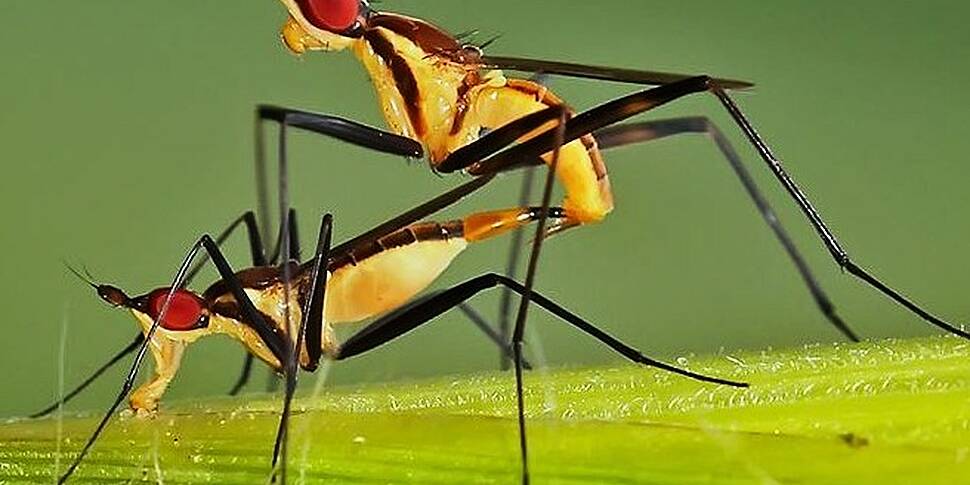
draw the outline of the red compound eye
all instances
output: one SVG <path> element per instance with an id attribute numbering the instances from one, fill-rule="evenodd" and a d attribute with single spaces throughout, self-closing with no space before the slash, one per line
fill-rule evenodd
<path id="1" fill-rule="evenodd" d="M 353 27 L 360 12 L 360 0 L 298 0 L 297 2 L 306 19 L 319 28 L 334 32 L 341 32 Z"/>
<path id="2" fill-rule="evenodd" d="M 180 331 L 195 329 L 202 315 L 202 302 L 197 296 L 186 290 L 178 290 L 173 294 L 160 326 L 168 330 Z M 149 297 L 149 311 L 152 317 L 157 319 L 164 305 L 170 290 L 166 288 L 153 291 Z"/>

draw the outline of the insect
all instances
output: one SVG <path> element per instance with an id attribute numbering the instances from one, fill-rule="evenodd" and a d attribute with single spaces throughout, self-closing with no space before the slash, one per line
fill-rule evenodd
<path id="1" fill-rule="evenodd" d="M 558 176 L 568 192 L 559 215 L 546 230 L 545 219 L 553 214 L 548 201 L 549 182 L 537 212 L 538 233 L 524 290 L 525 296 L 513 335 L 517 380 L 521 387 L 521 331 L 528 300 L 532 297 L 531 282 L 543 236 L 602 219 L 612 208 L 612 197 L 601 158 L 598 163 L 586 141 L 598 139 L 600 149 L 682 133 L 709 132 L 728 155 L 728 159 L 797 266 L 823 311 L 849 338 L 854 338 L 822 291 L 733 152 L 703 118 L 615 126 L 620 121 L 686 95 L 706 91 L 714 93 L 801 208 L 840 266 L 932 323 L 957 334 L 966 335 L 916 306 L 851 261 L 808 201 L 724 90 L 745 85 L 727 80 L 601 68 L 543 61 L 486 56 L 426 22 L 371 10 L 365 2 L 309 1 L 284 1 L 291 18 L 284 28 L 284 38 L 292 50 L 370 49 L 371 61 L 384 70 L 374 79 L 393 132 L 381 132 L 344 120 L 286 109 L 260 109 L 261 118 L 279 121 L 281 125 L 309 129 L 391 153 L 409 148 L 412 157 L 427 153 L 439 172 L 459 170 L 482 177 L 523 166 L 544 164 L 554 168 L 547 173 Z M 574 116 L 541 86 L 482 71 L 493 67 L 657 85 L 661 87 L 636 93 Z M 478 112 L 475 100 L 490 88 L 512 115 L 489 123 L 472 123 L 454 135 L 443 130 L 462 113 Z M 409 103 L 405 95 L 409 86 L 426 93 L 419 80 L 431 80 L 445 94 L 454 88 L 454 104 L 441 119 L 426 119 L 427 97 L 420 103 Z M 154 321 L 165 321 L 164 310 L 174 302 L 193 299 L 176 291 L 166 293 Z M 283 222 L 280 239 L 288 238 L 287 208 L 281 201 Z M 446 78 L 451 68 L 463 74 L 460 82 Z M 280 276 L 284 286 L 292 281 L 293 272 Z M 391 43 L 392 51 L 380 51 L 381 40 Z M 524 428 L 522 436 L 523 464 L 527 465 Z M 424 307 L 422 302 L 407 308 L 404 315 Z M 465 83 L 466 77 L 480 75 L 479 83 Z M 463 86 L 468 97 L 464 104 L 458 101 Z M 412 73 L 412 80 L 403 75 L 402 64 Z M 483 128 L 493 131 L 480 137 Z M 286 335 L 302 336 L 302 332 L 291 332 Z M 522 478 L 529 476 L 524 465 Z M 434 99 L 451 99 L 449 94 Z M 524 95 L 513 99 L 514 91 Z M 515 85 L 529 89 L 516 91 Z M 296 320 L 284 312 L 285 319 Z M 290 245 L 280 244 L 285 252 Z"/>

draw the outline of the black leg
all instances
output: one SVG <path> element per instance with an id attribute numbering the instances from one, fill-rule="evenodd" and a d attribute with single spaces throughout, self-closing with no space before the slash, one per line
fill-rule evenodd
<path id="1" fill-rule="evenodd" d="M 221 279 L 226 285 L 239 307 L 243 322 L 252 327 L 276 358 L 281 360 L 285 355 L 285 343 L 272 325 L 265 321 L 249 297 L 245 292 L 242 285 L 216 243 L 207 235 L 203 235 L 196 245 L 204 248 L 209 255 L 218 272 Z"/>
<path id="2" fill-rule="evenodd" d="M 499 326 L 502 342 L 510 342 L 511 324 L 510 318 L 512 301 L 512 292 L 507 288 L 503 288 L 500 296 L 499 309 Z M 523 246 L 524 236 L 524 231 L 515 231 L 512 235 L 509 247 L 509 252 L 506 265 L 505 276 L 511 279 L 515 279 L 516 274 Z M 527 167 L 524 171 L 523 179 L 519 197 L 519 206 L 527 205 L 531 197 L 535 167 Z M 507 352 L 503 351 L 500 356 L 500 366 L 502 370 L 507 370 L 511 361 L 507 356 Z"/>
<path id="3" fill-rule="evenodd" d="M 513 292 L 504 286 L 501 291 L 498 312 L 498 325 L 502 342 L 510 342 L 512 326 L 511 321 L 511 312 Z M 519 262 L 521 258 L 525 233 L 524 231 L 515 231 L 511 236 L 504 275 L 509 279 L 516 280 Z M 523 170 L 523 176 L 518 201 L 518 206 L 525 206 L 530 203 L 532 196 L 535 167 L 530 165 Z M 504 348 L 500 354 L 500 370 L 507 370 L 514 360 L 514 353 Z M 537 84 L 547 87 L 549 79 L 547 73 L 537 72 L 530 79 Z M 530 369 L 530 365 L 523 359 L 523 368 Z"/>
<path id="4" fill-rule="evenodd" d="M 542 246 L 544 242 L 554 181 L 560 154 L 560 150 L 564 142 L 567 117 L 567 112 L 561 108 L 559 115 L 558 122 L 554 130 L 555 141 L 552 158 L 546 178 L 542 197 L 541 214 L 536 226 L 535 237 L 527 268 L 524 289 L 520 294 L 520 302 L 512 335 L 513 364 L 515 372 L 518 412 L 518 420 L 522 467 L 521 474 L 521 481 L 523 485 L 528 485 L 530 478 L 528 463 L 528 453 L 524 403 L 523 378 L 523 348 L 524 334 L 529 304 L 532 297 L 534 282 Z"/>
<path id="5" fill-rule="evenodd" d="M 332 115 L 318 114 L 293 109 L 264 105 L 260 105 L 256 111 L 255 141 L 257 189 L 259 202 L 260 225 L 265 232 L 268 227 L 268 188 L 263 121 L 271 120 L 280 123 L 279 149 L 280 163 L 279 195 L 285 199 L 288 195 L 288 183 L 285 165 L 288 125 L 341 140 L 376 151 L 412 158 L 423 158 L 423 148 L 418 141 Z M 356 245 L 363 241 L 377 239 L 435 213 L 449 206 L 482 187 L 492 180 L 494 174 L 487 174 L 466 183 L 411 210 L 381 224 L 369 231 L 334 248 L 335 253 L 346 247 Z M 280 215 L 288 209 L 288 201 L 280 200 Z M 487 145 L 480 140 L 470 145 Z M 267 235 L 262 233 L 265 240 Z"/>
<path id="6" fill-rule="evenodd" d="M 58 484 L 65 483 L 82 461 L 107 425 L 111 417 L 131 390 L 142 362 L 147 354 L 148 343 L 152 341 L 160 321 L 164 318 L 175 290 L 184 285 L 190 266 L 201 248 L 205 248 L 239 305 L 245 319 L 261 337 L 269 349 L 280 359 L 284 350 L 283 343 L 258 313 L 214 241 L 207 235 L 203 235 L 192 247 L 183 260 L 171 285 L 172 289 L 162 306 L 159 316 L 148 330 L 137 352 L 119 393 L 80 452 L 63 475 L 58 480 Z"/>
<path id="7" fill-rule="evenodd" d="M 694 93 L 709 92 L 717 98 L 750 143 L 805 216 L 836 263 L 842 268 L 927 322 L 947 332 L 969 339 L 970 333 L 935 316 L 884 283 L 852 260 L 806 196 L 783 167 L 781 162 L 756 131 L 725 90 L 751 87 L 750 83 L 699 76 L 690 77 L 643 71 L 632 71 L 591 66 L 495 56 L 484 58 L 488 64 L 509 69 L 562 75 L 566 76 L 643 84 L 667 83 L 656 88 L 635 93 L 610 102 L 576 116 L 567 124 L 565 140 L 567 142 L 663 104 Z M 523 160 L 529 160 L 540 154 L 550 151 L 555 141 L 552 133 L 546 133 L 498 154 L 483 162 L 469 166 L 469 173 L 491 173 L 510 167 L 521 165 Z"/>
<path id="8" fill-rule="evenodd" d="M 670 136 L 693 133 L 705 134 L 710 137 L 722 154 L 746 190 L 765 221 L 770 227 L 796 267 L 818 307 L 828 320 L 847 338 L 852 341 L 860 341 L 857 336 L 836 312 L 835 307 L 821 287 L 805 260 L 786 231 L 769 203 L 760 190 L 729 141 L 717 127 L 707 117 L 699 116 L 641 122 L 609 127 L 596 132 L 595 136 L 601 149 L 605 150 L 611 148 L 661 139 Z"/>
<path id="9" fill-rule="evenodd" d="M 334 115 L 315 113 L 283 107 L 268 105 L 259 105 L 256 112 L 257 122 L 271 121 L 341 140 L 371 150 L 412 158 L 423 158 L 423 149 L 420 143 L 412 139 L 384 130 L 376 128 L 351 120 Z"/>
<path id="10" fill-rule="evenodd" d="M 930 323 L 948 332 L 970 339 L 970 333 L 938 318 L 890 287 L 861 267 L 854 263 L 803 192 L 785 170 L 782 165 L 733 101 L 721 87 L 711 82 L 709 89 L 717 97 L 777 179 L 795 201 L 839 266 Z"/>
<path id="11" fill-rule="evenodd" d="M 333 218 L 330 213 L 323 216 L 313 261 L 313 269 L 311 275 L 312 283 L 307 301 L 306 308 L 302 309 L 303 320 L 299 337 L 301 339 L 305 338 L 308 360 L 305 369 L 311 371 L 316 369 L 322 354 L 323 332 L 326 323 L 323 318 L 327 279 L 327 266 L 331 251 Z"/>
<path id="12" fill-rule="evenodd" d="M 289 233 L 289 244 L 290 248 L 289 255 L 290 259 L 294 261 L 302 261 L 302 252 L 299 237 L 299 226 L 295 209 L 290 209 L 288 225 Z"/>
<path id="13" fill-rule="evenodd" d="M 525 293 L 525 287 L 517 282 L 498 274 L 491 273 L 476 277 L 440 292 L 417 305 L 411 306 L 404 311 L 381 317 L 352 336 L 341 345 L 336 360 L 343 360 L 365 353 L 417 328 L 483 291 L 498 286 L 506 287 L 521 295 Z M 700 381 L 737 387 L 748 387 L 745 383 L 704 375 L 670 365 L 648 357 L 638 350 L 624 343 L 539 293 L 533 290 L 531 301 L 575 328 L 600 342 L 632 362 L 657 368 Z"/>
<path id="14" fill-rule="evenodd" d="M 291 401 L 296 388 L 299 356 L 304 340 L 308 319 L 312 319 L 312 329 L 306 341 L 312 367 L 316 366 L 320 356 L 322 328 L 322 310 L 326 281 L 326 266 L 330 251 L 332 217 L 328 214 L 323 219 L 314 263 L 313 284 L 310 296 L 307 300 L 309 307 L 303 309 L 301 321 L 295 330 L 290 320 L 289 298 L 284 300 L 287 306 L 284 310 L 287 332 L 290 337 L 282 363 L 285 386 L 283 408 L 272 455 L 273 481 L 286 482 L 287 462 L 288 429 Z M 342 134 L 333 131 L 334 126 L 343 127 L 347 122 L 332 124 L 333 119 L 317 116 L 307 117 L 305 113 L 289 111 L 281 114 L 278 147 L 278 211 L 281 222 L 279 232 L 281 238 L 277 247 L 280 254 L 274 260 L 281 262 L 283 270 L 284 293 L 289 294 L 291 277 L 289 262 L 301 257 L 295 211 L 289 206 L 287 140 L 288 127 L 293 126 L 335 136 L 353 142 L 345 136 L 358 136 L 365 132 L 367 127 L 354 123 L 351 130 Z M 372 148 L 394 141 L 376 133 L 380 130 L 375 131 L 368 146 Z M 411 147 L 415 142 L 407 138 L 395 137 Z M 275 390 L 276 379 L 270 375 L 269 390 Z M 257 181 L 260 188 L 265 187 L 265 181 Z M 265 200 L 265 196 L 260 195 L 260 201 Z M 257 161 L 258 168 L 263 162 Z"/>
<path id="15" fill-rule="evenodd" d="M 288 127 L 292 125 L 288 121 L 285 113 L 282 120 L 279 124 L 277 161 L 278 165 L 277 178 L 278 217 L 280 222 L 278 233 L 279 238 L 271 261 L 275 264 L 281 264 L 284 293 L 288 295 L 290 291 L 291 271 L 289 263 L 292 259 L 292 255 L 294 248 L 294 227 L 293 220 L 296 214 L 289 204 L 288 149 L 287 141 Z M 289 298 L 284 298 L 284 314 L 286 318 L 284 324 L 287 334 L 292 337 L 295 333 L 290 318 Z M 266 392 L 276 392 L 279 382 L 275 373 L 267 374 Z M 280 361 L 282 368 L 284 380 L 290 379 L 287 373 L 289 362 L 293 355 L 291 348 L 284 356 L 284 360 Z M 278 450 L 274 447 L 273 464 L 275 468 Z M 264 181 L 259 181 L 258 186 L 266 185 Z M 282 477 L 285 483 L 285 465 Z M 288 341 L 287 350 L 292 342 L 292 338 Z M 261 202 L 265 197 L 259 196 Z M 276 471 L 274 467 L 274 480 Z"/>
<path id="16" fill-rule="evenodd" d="M 305 345 L 309 359 L 306 369 L 315 369 L 321 356 L 323 321 L 323 304 L 325 297 L 327 276 L 326 265 L 329 259 L 332 231 L 332 215 L 326 214 L 322 219 L 311 277 L 312 284 L 310 294 L 302 311 L 302 318 L 294 339 L 288 349 L 284 366 L 285 390 L 283 408 L 274 446 L 272 464 L 274 471 L 278 469 L 278 474 L 274 473 L 273 482 L 278 477 L 281 483 L 286 483 L 288 439 L 288 429 L 292 400 L 296 387 L 300 351 Z"/>
<path id="17" fill-rule="evenodd" d="M 30 418 L 38 418 L 46 415 L 52 412 L 62 405 L 65 404 L 91 384 L 95 380 L 115 364 L 123 358 L 140 347 L 144 339 L 143 334 L 139 332 L 131 343 L 115 355 L 106 363 L 99 368 L 74 389 L 66 394 L 60 399 L 42 410 L 30 415 Z"/>

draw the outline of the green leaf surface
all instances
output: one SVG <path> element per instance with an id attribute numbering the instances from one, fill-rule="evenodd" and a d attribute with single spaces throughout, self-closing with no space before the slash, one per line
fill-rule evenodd
<path id="1" fill-rule="evenodd" d="M 531 466 L 535 483 L 769 484 L 774 483 L 970 483 L 970 344 L 952 337 L 810 346 L 793 350 L 742 353 L 678 361 L 691 370 L 751 382 L 750 390 L 714 386 L 635 366 L 528 372 L 526 395 Z M 326 390 L 318 397 L 302 396 L 296 400 L 289 454 L 290 483 L 517 483 L 519 470 L 513 374 L 490 373 L 409 383 Z M 116 417 L 76 474 L 72 483 L 265 483 L 279 408 L 278 397 L 264 395 L 167 404 L 155 418 Z M 0 426 L 0 483 L 51 483 L 57 470 L 63 470 L 96 424 L 97 415 L 71 415 L 62 419 L 14 420 Z"/>

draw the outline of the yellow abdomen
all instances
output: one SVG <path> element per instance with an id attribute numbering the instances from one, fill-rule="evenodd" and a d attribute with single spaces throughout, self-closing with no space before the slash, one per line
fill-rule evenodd
<path id="1" fill-rule="evenodd" d="M 468 245 L 462 237 L 437 241 L 426 241 L 389 249 L 355 264 L 345 266 L 334 271 L 327 283 L 325 313 L 325 321 L 329 324 L 357 321 L 383 314 L 399 307 L 413 298 L 431 284 L 460 252 Z"/>
<path id="2" fill-rule="evenodd" d="M 592 136 L 587 135 L 566 144 L 561 148 L 556 176 L 566 190 L 566 198 L 562 205 L 567 213 L 567 219 L 580 223 L 596 222 L 604 218 L 613 208 L 613 200 L 605 165 Z M 453 151 L 463 145 L 462 141 L 477 134 L 482 129 L 494 129 L 527 115 L 552 106 L 564 106 L 563 102 L 544 87 L 534 82 L 512 79 L 507 80 L 499 74 L 493 73 L 491 80 L 472 91 L 470 98 L 470 107 L 458 133 L 453 139 L 457 144 L 448 148 Z M 553 157 L 551 153 L 542 156 L 547 163 L 551 163 Z M 521 139 L 526 140 L 537 133 L 530 133 Z M 551 124 L 539 131 L 552 128 Z"/>

